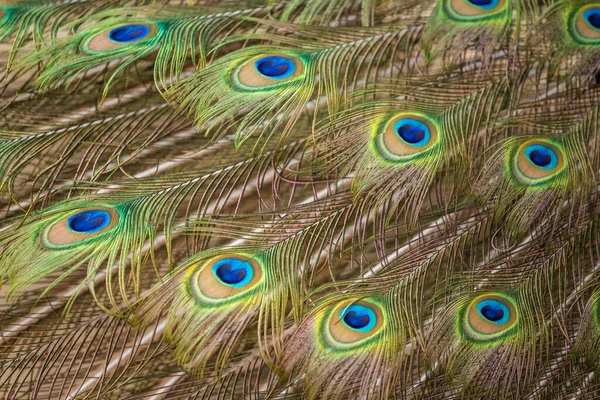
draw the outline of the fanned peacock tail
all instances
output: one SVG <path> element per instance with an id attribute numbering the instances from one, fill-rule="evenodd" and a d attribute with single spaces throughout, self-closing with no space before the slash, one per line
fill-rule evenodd
<path id="1" fill-rule="evenodd" d="M 0 216 L 0 396 L 9 399 L 173 399 L 177 398 L 234 399 L 583 399 L 600 397 L 600 313 L 600 205 L 598 198 L 600 154 L 600 2 L 565 0 L 228 0 L 219 2 L 206 0 L 10 0 L 0 5 Z"/>

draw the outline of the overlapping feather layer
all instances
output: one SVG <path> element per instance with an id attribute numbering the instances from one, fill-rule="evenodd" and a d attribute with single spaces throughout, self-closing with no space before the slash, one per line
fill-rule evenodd
<path id="1" fill-rule="evenodd" d="M 600 2 L 576 0 L 294 0 L 290 1 L 126 0 L 8 0 L 0 4 L 0 216 L 0 397 L 14 399 L 137 398 L 330 399 L 581 399 L 599 397 L 600 311 L 600 231 L 598 191 L 600 168 Z"/>

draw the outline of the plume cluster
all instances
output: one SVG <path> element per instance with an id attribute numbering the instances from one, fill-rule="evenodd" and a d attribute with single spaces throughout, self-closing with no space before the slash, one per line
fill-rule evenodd
<path id="1" fill-rule="evenodd" d="M 574 0 L 3 0 L 0 4 L 0 274 L 0 398 L 15 399 L 598 399 L 600 388 L 600 1 Z"/>

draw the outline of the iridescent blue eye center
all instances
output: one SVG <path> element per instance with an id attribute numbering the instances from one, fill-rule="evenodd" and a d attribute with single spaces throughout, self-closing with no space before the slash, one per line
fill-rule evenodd
<path id="1" fill-rule="evenodd" d="M 493 306 L 487 305 L 481 309 L 481 314 L 487 319 L 493 322 L 496 322 L 500 320 L 504 317 L 504 312 L 502 309 L 491 307 Z"/>
<path id="2" fill-rule="evenodd" d="M 252 279 L 254 274 L 252 266 L 249 262 L 234 258 L 226 258 L 220 260 L 213 265 L 212 268 L 214 274 L 223 284 L 237 288 L 242 287 L 249 283 Z"/>
<path id="3" fill-rule="evenodd" d="M 147 36 L 150 32 L 149 27 L 139 24 L 132 24 L 119 27 L 114 29 L 109 32 L 109 39 L 115 42 L 122 43 L 128 43 L 137 41 L 142 39 Z"/>
<path id="4" fill-rule="evenodd" d="M 497 300 L 483 300 L 477 304 L 477 309 L 482 317 L 491 322 L 499 325 L 504 324 L 509 320 L 510 316 L 510 312 L 507 306 L 501 302 Z"/>
<path id="5" fill-rule="evenodd" d="M 109 225 L 111 218 L 109 213 L 103 210 L 88 210 L 75 214 L 69 218 L 67 224 L 70 229 L 75 232 L 89 234 L 102 230 Z"/>
<path id="6" fill-rule="evenodd" d="M 481 8 L 488 9 L 496 7 L 498 4 L 498 0 L 467 0 L 468 2 L 469 3 L 476 7 Z"/>
<path id="7" fill-rule="evenodd" d="M 373 310 L 365 306 L 357 304 L 353 304 L 341 310 L 340 316 L 345 324 L 352 329 L 367 332 L 374 328 L 376 324 L 376 316 Z"/>
<path id="8" fill-rule="evenodd" d="M 534 144 L 526 147 L 525 151 L 525 155 L 530 161 L 534 165 L 540 168 L 546 169 L 548 170 L 556 167 L 558 163 L 558 157 L 554 151 L 549 147 L 544 145 L 538 144 Z"/>
<path id="9" fill-rule="evenodd" d="M 260 59 L 255 62 L 255 67 L 258 72 L 262 75 L 269 78 L 276 79 L 284 79 L 292 75 L 296 69 L 294 62 L 290 59 L 279 56 L 269 56 Z"/>
<path id="10" fill-rule="evenodd" d="M 231 264 L 227 263 L 219 266 L 219 267 L 216 271 L 217 276 L 225 283 L 230 284 L 236 284 L 240 282 L 245 278 L 247 274 L 245 269 L 234 269 Z"/>
<path id="11" fill-rule="evenodd" d="M 360 314 L 355 311 L 348 311 L 344 316 L 344 320 L 346 324 L 356 329 L 364 328 L 370 321 L 370 317 L 365 314 Z"/>
<path id="12" fill-rule="evenodd" d="M 598 8 L 592 8 L 585 11 L 583 16 L 590 26 L 597 30 L 600 30 L 600 9 Z"/>
<path id="13" fill-rule="evenodd" d="M 427 125 L 420 121 L 410 118 L 402 118 L 394 124 L 394 129 L 400 138 L 406 143 L 410 145 L 420 147 L 426 145 L 430 139 L 430 131 Z"/>

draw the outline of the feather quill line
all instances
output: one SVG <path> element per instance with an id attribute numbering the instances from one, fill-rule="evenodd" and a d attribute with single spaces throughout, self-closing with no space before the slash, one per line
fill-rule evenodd
<path id="1" fill-rule="evenodd" d="M 156 172 L 163 172 L 168 170 L 173 167 L 176 167 L 178 163 L 190 161 L 187 159 L 205 155 L 218 150 L 224 145 L 231 142 L 234 137 L 228 136 L 218 141 L 206 148 L 186 156 L 154 166 L 132 176 L 135 179 L 153 176 Z M 179 141 L 187 139 L 198 134 L 195 129 L 190 129 L 181 132 L 173 137 L 166 138 L 157 143 L 159 147 L 146 149 L 139 153 L 145 155 L 151 154 L 163 147 L 169 146 Z M 16 204 L 10 205 L 2 210 L 6 217 L 14 213 L 23 210 L 20 206 L 27 207 L 32 205 L 32 200 L 28 199 Z M 46 197 L 50 194 L 63 188 L 68 187 L 76 183 L 74 180 L 57 186 L 52 190 L 47 193 L 40 194 L 40 198 Z M 113 185 L 99 190 L 98 193 L 107 193 L 114 189 L 119 189 L 118 185 Z M 83 179 L 92 177 L 91 171 L 84 175 Z M 0 228 L 0 232 L 9 228 L 9 227 Z M 118 166 L 115 162 L 114 167 Z"/>
<path id="2" fill-rule="evenodd" d="M 112 371 L 118 367 L 123 360 L 132 357 L 134 349 L 133 347 L 127 347 L 117 356 L 110 361 L 105 367 L 98 370 L 88 377 L 82 385 L 77 389 L 69 394 L 66 399 L 70 400 L 75 399 L 75 397 L 92 388 L 96 382 L 101 381 L 101 378 L 108 372 Z M 161 321 L 154 329 L 143 336 L 138 345 L 139 347 L 152 343 L 160 338 L 166 324 L 166 321 Z"/>
<path id="3" fill-rule="evenodd" d="M 141 85 L 118 97 L 109 99 L 100 108 L 92 107 L 87 108 L 82 111 L 73 113 L 74 117 L 69 118 L 61 122 L 66 123 L 66 122 L 79 120 L 86 116 L 95 114 L 100 110 L 114 106 L 118 106 L 122 104 L 121 99 L 134 100 L 148 93 L 148 89 L 145 86 Z M 41 137 L 64 132 L 70 131 L 84 127 L 97 125 L 108 121 L 127 118 L 126 117 L 140 113 L 143 110 L 138 110 L 123 114 L 70 127 L 57 129 L 51 126 L 41 126 L 40 130 L 48 129 L 51 131 L 32 135 L 22 136 L 21 139 L 10 139 L 13 140 L 27 140 L 33 137 Z M 35 201 L 28 199 L 19 203 L 10 205 L 0 211 L 7 216 L 15 212 L 23 211 Z M 152 148 L 148 148 L 139 153 L 150 154 L 162 147 L 162 141 L 167 146 L 172 144 L 171 137 L 158 142 Z M 50 193 L 64 187 L 74 184 L 76 182 L 67 182 L 54 188 L 54 190 L 41 193 L 37 196 L 37 199 L 45 197 Z M 168 107 L 168 104 L 146 107 L 144 110 L 157 109 Z M 181 139 L 186 139 L 198 132 L 195 130 L 191 131 Z M 84 179 L 91 177 L 93 173 L 89 172 L 84 175 Z M 192 74 L 188 71 L 185 71 L 186 74 Z"/>

